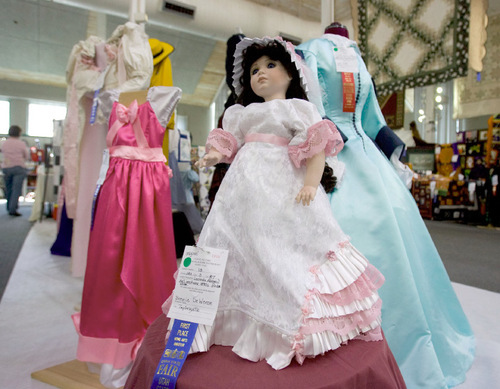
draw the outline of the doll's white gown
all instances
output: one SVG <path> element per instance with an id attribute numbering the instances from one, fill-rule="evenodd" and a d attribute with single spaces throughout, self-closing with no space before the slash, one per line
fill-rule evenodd
<path id="1" fill-rule="evenodd" d="M 218 312 L 213 326 L 200 325 L 190 352 L 207 351 L 212 344 L 234 346 L 232 350 L 242 357 L 254 361 L 265 359 L 275 369 L 286 368 L 294 356 L 300 364 L 306 356 L 315 356 L 336 348 L 349 339 L 382 340 L 380 327 L 381 301 L 376 291 L 385 279 L 349 242 L 349 237 L 342 232 L 331 213 L 329 200 L 321 185 L 313 202 L 308 206 L 296 203 L 295 198 L 303 186 L 306 169 L 305 160 L 323 149 L 329 155 L 334 155 L 343 147 L 339 133 L 331 122 L 323 121 L 313 104 L 303 100 L 293 99 L 232 106 L 225 112 L 223 129 L 212 130 L 207 141 L 208 148 L 214 147 L 225 155 L 225 160 L 230 161 L 235 156 L 219 190 L 199 238 L 197 246 L 225 249 L 229 251 Z M 168 313 L 171 297 L 164 305 L 164 311 Z"/>

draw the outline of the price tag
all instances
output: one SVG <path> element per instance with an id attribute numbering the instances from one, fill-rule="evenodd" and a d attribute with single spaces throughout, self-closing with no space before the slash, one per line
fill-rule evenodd
<path id="1" fill-rule="evenodd" d="M 497 186 L 498 184 L 498 175 L 493 175 L 491 181 L 492 179 L 492 186 Z"/>
<path id="2" fill-rule="evenodd" d="M 173 293 L 172 305 L 166 317 L 173 319 L 178 319 L 206 325 L 212 325 L 216 315 L 228 253 L 227 250 L 186 246 L 177 277 L 175 289 Z"/>

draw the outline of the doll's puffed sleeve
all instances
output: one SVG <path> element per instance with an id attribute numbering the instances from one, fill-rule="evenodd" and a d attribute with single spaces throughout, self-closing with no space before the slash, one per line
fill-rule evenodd
<path id="1" fill-rule="evenodd" d="M 166 127 L 182 94 L 182 90 L 177 87 L 169 87 L 160 86 L 156 87 L 153 87 L 148 90 L 148 96 L 147 98 L 160 123 L 162 127 Z"/>
<path id="2" fill-rule="evenodd" d="M 293 136 L 288 147 L 288 151 L 290 158 L 296 167 L 300 167 L 308 159 L 320 152 L 324 150 L 326 156 L 335 156 L 343 147 L 343 142 L 341 136 L 334 123 L 329 120 L 323 120 L 315 106 L 311 103 L 307 101 L 298 99 L 288 100 L 290 103 L 290 110 L 286 125 L 289 125 L 292 130 Z"/>
<path id="3" fill-rule="evenodd" d="M 241 105 L 237 104 L 230 107 L 225 111 L 222 123 L 223 129 L 219 128 L 212 130 L 209 134 L 206 145 L 206 151 L 209 152 L 212 147 L 218 151 L 224 156 L 220 162 L 227 163 L 231 163 L 235 156 L 237 151 L 242 145 L 244 141 L 244 136 L 241 131 L 240 126 L 240 120 L 244 107 Z"/>

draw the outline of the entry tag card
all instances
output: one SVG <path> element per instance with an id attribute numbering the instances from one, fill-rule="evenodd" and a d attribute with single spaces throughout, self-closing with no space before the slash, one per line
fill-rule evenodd
<path id="1" fill-rule="evenodd" d="M 216 316 L 220 295 L 224 273 L 227 261 L 228 251 L 219 249 L 186 246 L 180 268 L 177 276 L 176 285 L 173 295 L 172 304 L 167 316 L 172 319 L 177 319 L 211 326 Z"/>
<path id="2" fill-rule="evenodd" d="M 358 61 L 356 53 L 354 47 L 334 47 L 333 51 L 336 64 L 336 68 L 337 72 L 342 72 L 357 73 L 359 72 L 358 67 Z"/>

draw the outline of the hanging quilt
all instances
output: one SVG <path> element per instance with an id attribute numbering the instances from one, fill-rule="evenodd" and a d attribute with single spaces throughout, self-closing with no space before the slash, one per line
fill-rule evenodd
<path id="1" fill-rule="evenodd" d="M 468 53 L 470 0 L 358 0 L 358 29 L 359 45 L 364 61 L 376 83 L 378 92 L 384 96 L 404 88 L 431 85 L 467 75 Z"/>

